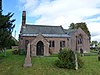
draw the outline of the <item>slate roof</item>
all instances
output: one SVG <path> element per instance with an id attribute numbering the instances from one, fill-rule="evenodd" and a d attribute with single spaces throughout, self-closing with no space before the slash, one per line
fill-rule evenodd
<path id="1" fill-rule="evenodd" d="M 55 26 L 41 25 L 31 25 L 27 24 L 23 27 L 22 28 L 20 35 L 25 36 L 38 36 L 36 35 L 41 34 L 46 37 L 69 37 L 67 38 L 71 37 L 69 35 L 65 33 L 65 31 L 62 26 Z"/>
<path id="2" fill-rule="evenodd" d="M 26 25 L 24 26 L 26 27 L 22 28 L 22 32 L 20 33 L 25 34 L 40 34 L 38 33 L 45 34 L 65 34 L 64 30 L 63 30 L 62 26 L 53 26 L 39 25 Z"/>
<path id="3" fill-rule="evenodd" d="M 72 35 L 78 30 L 76 29 L 64 29 L 65 33 L 71 36 Z"/>

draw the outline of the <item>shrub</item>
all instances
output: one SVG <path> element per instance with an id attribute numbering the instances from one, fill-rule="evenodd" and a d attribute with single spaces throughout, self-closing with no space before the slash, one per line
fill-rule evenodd
<path id="1" fill-rule="evenodd" d="M 84 64 L 82 60 L 82 58 L 81 60 L 79 56 L 77 57 L 78 63 L 78 68 L 82 68 Z"/>
<path id="2" fill-rule="evenodd" d="M 57 67 L 61 68 L 65 68 L 66 64 L 65 66 L 65 62 L 58 60 L 56 60 L 56 63 L 55 63 Z"/>
<path id="3" fill-rule="evenodd" d="M 13 50 L 12 53 L 16 55 L 20 53 L 19 52 L 18 50 Z"/>
<path id="4" fill-rule="evenodd" d="M 26 53 L 24 49 L 19 49 L 19 54 L 21 55 L 25 55 Z"/>
<path id="5" fill-rule="evenodd" d="M 76 67 L 75 62 L 75 54 L 72 50 L 68 48 L 63 48 L 65 49 L 62 49 L 58 55 L 59 60 L 56 61 L 55 65 L 60 68 L 66 68 L 71 69 L 75 69 L 75 65 Z M 79 56 L 77 57 L 78 63 L 78 67 L 81 68 L 83 64 L 83 63 L 80 58 Z"/>

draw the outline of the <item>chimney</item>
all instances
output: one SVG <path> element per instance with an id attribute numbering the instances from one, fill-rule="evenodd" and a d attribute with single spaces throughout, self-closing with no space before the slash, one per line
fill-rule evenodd
<path id="1" fill-rule="evenodd" d="M 26 11 L 23 11 L 22 16 L 22 26 L 25 26 L 26 22 Z"/>
<path id="2" fill-rule="evenodd" d="M 22 14 L 22 23 L 20 33 L 22 32 L 22 28 L 25 28 L 26 20 L 26 11 L 23 11 Z"/>

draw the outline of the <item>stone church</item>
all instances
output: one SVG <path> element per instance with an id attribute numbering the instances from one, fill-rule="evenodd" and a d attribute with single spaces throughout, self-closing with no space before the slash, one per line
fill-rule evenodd
<path id="1" fill-rule="evenodd" d="M 79 53 L 82 48 L 83 52 L 89 52 L 90 50 L 89 38 L 85 32 L 80 28 L 79 29 L 75 29 L 69 30 L 65 29 L 61 26 L 40 25 L 34 25 L 26 24 L 26 11 L 23 11 L 22 16 L 22 24 L 19 36 L 19 49 L 22 49 L 27 50 L 27 46 L 29 42 L 30 44 L 31 56 L 46 56 L 50 55 L 50 51 L 51 49 L 53 53 L 58 53 L 62 48 L 66 47 L 71 48 L 74 52 L 76 49 Z"/>

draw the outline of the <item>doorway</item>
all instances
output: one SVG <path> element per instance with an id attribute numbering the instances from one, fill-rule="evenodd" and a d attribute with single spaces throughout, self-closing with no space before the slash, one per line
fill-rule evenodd
<path id="1" fill-rule="evenodd" d="M 44 53 L 44 45 L 42 41 L 39 41 L 37 44 L 36 54 L 37 56 L 41 56 L 42 55 L 43 57 Z"/>

